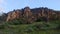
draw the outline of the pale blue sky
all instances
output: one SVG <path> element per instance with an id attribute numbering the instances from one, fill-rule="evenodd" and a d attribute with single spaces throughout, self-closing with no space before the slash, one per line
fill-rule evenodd
<path id="1" fill-rule="evenodd" d="M 7 12 L 11 11 L 15 9 L 20 9 L 25 7 L 28 6 L 31 8 L 42 7 L 47 7 L 51 9 L 58 10 L 60 10 L 60 0 L 0 0 L 0 8 L 2 8 L 2 10 L 0 10 L 0 11 Z"/>

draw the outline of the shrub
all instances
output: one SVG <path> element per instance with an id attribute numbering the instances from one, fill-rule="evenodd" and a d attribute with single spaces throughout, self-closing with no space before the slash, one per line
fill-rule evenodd
<path id="1" fill-rule="evenodd" d="M 0 25 L 0 29 L 4 29 L 6 27 L 3 25 L 4 24 Z"/>
<path id="2" fill-rule="evenodd" d="M 9 24 L 13 25 L 17 25 L 22 24 L 22 20 L 18 19 L 16 20 L 10 21 Z"/>
<path id="3" fill-rule="evenodd" d="M 32 29 L 34 28 L 28 27 L 30 28 L 25 29 L 25 32 L 29 33 L 35 30 Z"/>

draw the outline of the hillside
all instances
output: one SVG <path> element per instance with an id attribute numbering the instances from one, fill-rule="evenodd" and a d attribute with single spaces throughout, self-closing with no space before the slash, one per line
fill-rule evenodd
<path id="1" fill-rule="evenodd" d="M 60 11 L 55 11 L 57 10 L 50 9 L 46 7 L 35 8 L 31 9 L 28 7 L 24 7 L 26 8 L 14 10 L 7 13 L 8 14 L 3 14 L 2 16 L 4 17 L 5 16 L 4 20 L 5 18 L 5 21 L 12 21 L 16 19 L 22 19 L 27 22 L 32 22 L 30 23 L 37 21 L 38 20 L 42 20 L 47 22 L 51 20 L 59 20 L 60 18 Z M 3 20 L 3 19 L 2 18 L 2 20 Z"/>
<path id="2" fill-rule="evenodd" d="M 50 9 L 46 7 L 35 8 L 31 9 L 28 7 L 24 7 L 26 8 L 14 10 L 7 13 L 3 13 L 1 17 L 0 15 L 0 34 L 60 34 L 60 11 L 55 11 L 57 10 Z"/>

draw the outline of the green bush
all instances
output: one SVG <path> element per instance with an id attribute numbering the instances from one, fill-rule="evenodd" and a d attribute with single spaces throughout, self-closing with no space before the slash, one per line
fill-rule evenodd
<path id="1" fill-rule="evenodd" d="M 17 25 L 22 24 L 22 21 L 20 20 L 12 20 L 14 21 L 10 21 L 9 24 L 13 25 Z"/>
<path id="2" fill-rule="evenodd" d="M 7 24 L 5 23 L 7 22 L 3 22 L 1 23 L 0 24 L 0 29 L 5 29 Z"/>
<path id="3" fill-rule="evenodd" d="M 4 29 L 6 27 L 4 25 L 0 25 L 0 29 Z"/>
<path id="4" fill-rule="evenodd" d="M 43 22 L 41 23 L 40 23 L 30 26 L 33 30 L 39 30 L 37 31 L 44 30 L 53 30 L 55 29 L 58 30 L 56 29 L 59 25 L 55 23 L 51 23 L 49 22 L 47 23 Z"/>

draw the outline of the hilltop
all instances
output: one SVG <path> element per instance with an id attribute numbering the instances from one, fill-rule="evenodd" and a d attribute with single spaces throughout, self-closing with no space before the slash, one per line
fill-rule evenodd
<path id="1" fill-rule="evenodd" d="M 8 21 L 6 22 L 11 21 L 12 21 L 16 19 L 21 19 L 27 23 L 29 22 L 30 23 L 34 22 L 38 20 L 42 21 L 40 20 L 47 22 L 51 20 L 59 20 L 60 18 L 60 11 L 55 11 L 57 10 L 50 9 L 46 7 L 43 7 L 30 9 L 30 7 L 26 7 L 22 9 L 18 9 L 11 11 L 10 11 L 7 13 L 5 13 L 1 16 L 0 17 L 1 17 L 0 20 L 4 21 Z"/>

